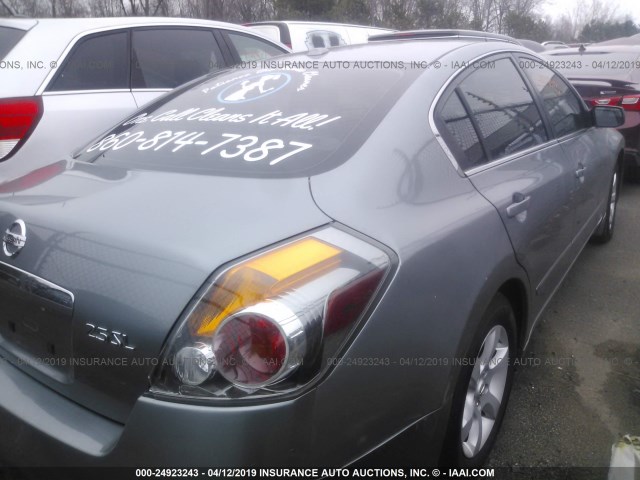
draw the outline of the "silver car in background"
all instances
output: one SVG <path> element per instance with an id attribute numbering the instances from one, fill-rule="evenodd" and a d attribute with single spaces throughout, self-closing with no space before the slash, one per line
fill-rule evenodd
<path id="1" fill-rule="evenodd" d="M 370 36 L 393 32 L 394 30 L 384 28 L 360 25 L 322 22 L 298 21 L 265 21 L 244 24 L 251 30 L 284 44 L 295 52 L 307 51 L 316 48 L 329 48 L 337 46 L 366 43 Z"/>
<path id="2" fill-rule="evenodd" d="M 533 326 L 588 240 L 606 242 L 613 235 L 624 141 L 615 128 L 624 120 L 618 107 L 597 107 L 589 111 L 571 85 L 528 49 L 513 43 L 470 37 L 378 42 L 280 58 L 268 68 L 229 70 L 177 89 L 126 118 L 67 159 L 0 186 L 0 231 L 5 232 L 0 260 L 0 461 L 10 465 L 141 466 L 344 466 L 393 440 L 410 434 L 420 454 L 414 463 L 478 466 L 487 458 L 506 408 L 516 356 L 527 346 Z"/>
<path id="3" fill-rule="evenodd" d="M 0 19 L 0 183 L 62 158 L 71 151 L 108 128 L 115 122 L 163 93 L 204 74 L 245 61 L 260 60 L 287 52 L 286 47 L 245 28 L 231 24 L 213 21 L 155 17 L 66 19 Z"/>

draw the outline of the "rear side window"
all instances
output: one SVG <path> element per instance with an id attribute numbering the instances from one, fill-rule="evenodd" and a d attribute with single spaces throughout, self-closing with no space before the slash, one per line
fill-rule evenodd
<path id="1" fill-rule="evenodd" d="M 473 125 L 465 109 L 458 96 L 458 92 L 454 91 L 446 101 L 440 113 L 443 122 L 449 135 L 449 146 L 455 156 L 463 168 L 467 169 L 484 163 L 484 153 Z"/>
<path id="2" fill-rule="evenodd" d="M 129 89 L 129 63 L 127 31 L 120 31 L 114 33 L 102 34 L 86 38 L 76 45 L 47 90 L 52 91 L 83 90 Z"/>
<path id="3" fill-rule="evenodd" d="M 581 105 L 581 101 L 561 78 L 551 70 L 540 63 L 526 60 L 523 64 L 523 69 L 533 85 L 543 99 L 544 106 L 550 118 L 555 135 L 559 137 L 575 132 L 587 127 L 587 120 Z"/>
<path id="4" fill-rule="evenodd" d="M 246 35 L 229 32 L 227 35 L 237 52 L 242 62 L 258 61 L 266 59 L 274 56 L 283 54 L 284 51 L 265 41 L 252 37 Z"/>
<path id="5" fill-rule="evenodd" d="M 148 30 L 134 30 L 132 36 L 132 88 L 173 88 L 212 71 L 222 68 L 224 64 L 221 53 L 212 31 L 196 29 L 150 29 Z"/>
<path id="6" fill-rule="evenodd" d="M 548 140 L 541 116 L 531 94 L 511 60 L 505 58 L 490 62 L 477 69 L 461 82 L 458 88 L 471 111 L 490 160 L 506 156 L 542 143 Z"/>
<path id="7" fill-rule="evenodd" d="M 26 34 L 25 30 L 16 29 L 7 27 L 0 27 L 0 59 L 4 58 L 22 38 Z"/>

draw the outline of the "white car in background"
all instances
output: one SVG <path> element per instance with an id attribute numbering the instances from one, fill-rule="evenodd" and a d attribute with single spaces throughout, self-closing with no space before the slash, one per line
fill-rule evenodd
<path id="1" fill-rule="evenodd" d="M 336 46 L 363 43 L 367 43 L 370 36 L 388 33 L 395 30 L 382 28 L 347 24 L 311 22 L 299 21 L 268 21 L 245 24 L 249 28 L 276 41 L 283 43 L 295 52 L 309 50 L 313 48 L 327 48 Z"/>
<path id="2" fill-rule="evenodd" d="M 0 19 L 0 183 L 15 178 L 36 168 L 55 162 L 148 102 L 179 85 L 213 71 L 245 61 L 259 60 L 289 52 L 286 47 L 245 28 L 222 22 L 173 18 L 122 17 L 118 18 L 62 19 Z"/>

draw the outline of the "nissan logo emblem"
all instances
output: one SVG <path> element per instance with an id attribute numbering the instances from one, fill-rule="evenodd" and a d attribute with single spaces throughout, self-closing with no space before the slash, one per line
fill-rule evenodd
<path id="1" fill-rule="evenodd" d="M 26 226 L 23 220 L 18 219 L 6 230 L 3 239 L 3 250 L 5 255 L 9 257 L 13 257 L 19 253 L 22 250 L 26 243 Z"/>

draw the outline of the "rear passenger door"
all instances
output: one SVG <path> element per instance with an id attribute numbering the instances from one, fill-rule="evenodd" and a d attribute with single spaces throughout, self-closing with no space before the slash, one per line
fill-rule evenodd
<path id="1" fill-rule="evenodd" d="M 507 54 L 487 58 L 475 67 L 469 67 L 446 91 L 436 110 L 439 131 L 468 177 L 481 194 L 494 205 L 501 217 L 511 241 L 518 260 L 525 268 L 536 296 L 532 310 L 540 309 L 571 264 L 569 248 L 572 240 L 573 218 L 572 204 L 574 168 L 567 160 L 561 146 L 554 141 L 547 122 L 527 82 L 515 65 L 514 58 Z"/>
<path id="2" fill-rule="evenodd" d="M 518 62 L 539 95 L 550 120 L 552 130 L 563 149 L 570 165 L 573 165 L 575 173 L 574 183 L 576 212 L 574 230 L 575 243 L 582 246 L 588 241 L 600 218 L 599 203 L 608 191 L 611 173 L 608 169 L 608 164 L 599 157 L 600 148 L 596 144 L 592 135 L 593 130 L 591 120 L 583 102 L 564 79 L 538 61 L 527 56 L 519 56 Z"/>
<path id="3" fill-rule="evenodd" d="M 214 31 L 210 29 L 181 27 L 156 27 L 152 28 L 136 28 L 132 30 L 131 53 L 131 85 L 134 98 L 139 107 L 156 98 L 161 94 L 200 76 L 225 67 L 229 62 L 224 57 Z"/>
<path id="4" fill-rule="evenodd" d="M 135 109 L 136 105 L 130 90 L 129 31 L 125 29 L 104 32 L 86 36 L 76 43 L 63 61 L 58 71 L 48 84 L 42 94 L 44 114 L 38 126 L 38 137 L 47 144 L 47 153 L 54 157 L 46 160 L 55 161 L 109 127 Z"/>

